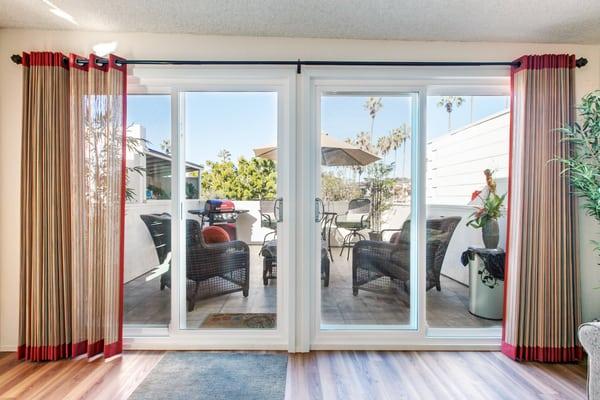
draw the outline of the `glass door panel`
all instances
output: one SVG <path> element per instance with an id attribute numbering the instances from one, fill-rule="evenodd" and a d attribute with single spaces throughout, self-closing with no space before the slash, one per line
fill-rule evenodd
<path id="1" fill-rule="evenodd" d="M 508 157 L 510 114 L 508 96 L 471 96 L 453 92 L 453 96 L 427 96 L 427 172 L 426 188 L 427 226 L 426 236 L 427 250 L 427 325 L 432 328 L 496 328 L 501 326 L 503 299 L 503 278 L 495 268 L 486 269 L 478 254 L 493 252 L 492 257 L 504 258 L 506 231 L 505 206 L 500 207 L 499 230 L 499 240 L 492 250 L 483 250 L 482 231 L 474 214 L 489 196 L 501 196 L 507 193 L 508 181 Z M 476 249 L 471 265 L 463 265 L 461 255 L 470 248 Z M 494 182 L 493 194 L 486 184 L 486 175 L 488 171 Z"/>
<path id="2" fill-rule="evenodd" d="M 322 279 L 320 295 L 321 329 L 408 327 L 411 323 L 411 288 L 416 288 L 412 281 L 415 275 L 410 255 L 412 226 L 411 219 L 411 132 L 416 120 L 416 94 L 347 93 L 323 93 L 320 99 L 320 197 L 323 203 L 323 212 L 319 214 L 321 239 L 320 272 Z"/>
<path id="3" fill-rule="evenodd" d="M 129 94 L 128 98 L 127 159 L 127 193 L 125 223 L 124 305 L 124 323 L 128 325 L 137 325 L 166 327 L 171 319 L 171 234 L 171 223 L 170 214 L 172 207 L 171 182 L 172 172 L 172 161 L 170 149 L 171 123 L 171 95 L 155 94 Z"/>
<path id="4" fill-rule="evenodd" d="M 186 325 L 187 329 L 274 329 L 277 325 L 277 299 L 278 241 L 278 221 L 281 217 L 277 183 L 278 169 L 277 157 L 278 103 L 278 92 L 185 92 L 183 96 L 185 127 L 186 198 L 184 206 L 185 267 L 180 268 L 185 275 Z"/>

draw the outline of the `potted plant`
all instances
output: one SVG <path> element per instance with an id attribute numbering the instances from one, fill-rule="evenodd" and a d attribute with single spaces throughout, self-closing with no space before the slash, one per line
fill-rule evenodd
<path id="1" fill-rule="evenodd" d="M 583 200 L 583 207 L 588 215 L 600 223 L 600 91 L 596 90 L 583 97 L 578 110 L 582 120 L 581 124 L 576 123 L 558 130 L 563 136 L 562 140 L 571 144 L 571 155 L 567 158 L 556 158 L 564 167 L 562 173 L 569 178 L 574 195 Z M 579 338 L 589 357 L 588 386 L 588 394 L 590 399 L 600 399 L 600 321 L 585 323 L 579 327 Z M 600 253 L 600 242 L 593 241 L 595 253 Z"/>
<path id="2" fill-rule="evenodd" d="M 583 207 L 588 215 L 600 223 L 600 89 L 583 97 L 578 110 L 582 118 L 582 124 L 575 123 L 571 126 L 558 129 L 563 135 L 563 141 L 571 143 L 572 151 L 570 158 L 556 158 L 564 167 L 562 173 L 569 177 L 574 195 L 584 200 Z M 593 241 L 595 251 L 600 255 L 600 242 Z"/>
<path id="3" fill-rule="evenodd" d="M 467 225 L 477 229 L 482 229 L 482 236 L 485 247 L 489 249 L 493 249 L 497 248 L 499 241 L 499 232 L 498 219 L 502 214 L 502 206 L 507 194 L 499 195 L 496 192 L 496 183 L 493 177 L 493 173 L 489 168 L 483 171 L 486 178 L 486 186 L 483 191 L 477 191 L 473 192 L 471 199 L 473 201 L 479 198 L 482 202 L 482 206 L 477 206 L 475 211 L 470 216 Z"/>

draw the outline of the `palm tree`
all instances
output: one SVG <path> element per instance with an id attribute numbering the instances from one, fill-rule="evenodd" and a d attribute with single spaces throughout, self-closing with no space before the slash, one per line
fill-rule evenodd
<path id="1" fill-rule="evenodd" d="M 390 133 L 391 150 L 393 150 L 395 154 L 395 164 L 397 167 L 397 149 L 403 146 L 403 153 L 404 151 L 403 160 L 402 176 L 404 176 L 406 163 L 406 143 L 410 138 L 410 128 L 404 123 L 401 127 L 393 129 Z"/>
<path id="2" fill-rule="evenodd" d="M 459 107 L 463 104 L 465 98 L 458 96 L 443 96 L 436 105 L 439 107 L 444 107 L 448 114 L 448 131 L 452 130 L 451 129 L 451 113 L 453 112 L 454 106 Z"/>
<path id="3" fill-rule="evenodd" d="M 364 108 L 368 111 L 371 118 L 370 138 L 372 142 L 373 137 L 374 121 L 377 114 L 383 106 L 381 97 L 369 97 L 365 103 Z"/>
<path id="4" fill-rule="evenodd" d="M 373 147 L 371 141 L 369 132 L 362 131 L 357 134 L 354 140 L 349 138 L 345 141 L 363 150 L 371 153 L 376 154 L 377 152 Z M 362 175 L 364 171 L 364 167 L 358 165 L 352 167 L 358 175 L 358 183 L 360 183 Z"/>
<path id="5" fill-rule="evenodd" d="M 379 138 L 377 142 L 377 147 L 376 145 L 378 152 L 384 157 L 384 161 L 387 155 L 392 149 L 393 144 L 391 135 L 389 136 L 383 136 Z"/>
<path id="6" fill-rule="evenodd" d="M 369 132 L 361 131 L 356 137 L 354 144 L 361 149 L 365 151 L 367 151 L 371 153 L 376 153 L 375 149 L 373 147 L 371 139 L 371 136 Z"/>

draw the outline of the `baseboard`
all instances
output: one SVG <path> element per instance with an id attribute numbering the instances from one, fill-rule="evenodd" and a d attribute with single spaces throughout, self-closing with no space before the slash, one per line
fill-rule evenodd
<path id="1" fill-rule="evenodd" d="M 16 352 L 17 348 L 17 346 L 15 345 L 0 345 L 0 352 Z"/>

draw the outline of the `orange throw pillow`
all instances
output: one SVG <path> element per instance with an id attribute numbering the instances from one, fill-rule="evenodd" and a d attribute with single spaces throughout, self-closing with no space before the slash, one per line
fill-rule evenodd
<path id="1" fill-rule="evenodd" d="M 218 243 L 230 241 L 230 237 L 226 230 L 218 226 L 208 226 L 202 230 L 202 233 L 205 243 L 210 244 L 214 243 Z"/>

